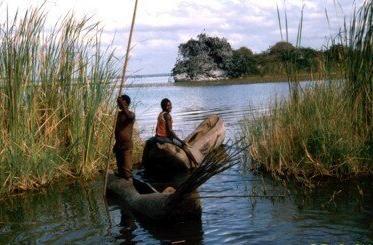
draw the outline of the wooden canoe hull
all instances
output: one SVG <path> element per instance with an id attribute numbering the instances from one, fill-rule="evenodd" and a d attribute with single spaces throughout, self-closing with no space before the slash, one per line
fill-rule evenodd
<path id="1" fill-rule="evenodd" d="M 136 213 L 146 218 L 153 220 L 175 220 L 195 218 L 200 218 L 201 214 L 201 205 L 197 193 L 190 194 L 171 207 L 169 204 L 170 196 L 174 193 L 168 189 L 163 193 L 156 192 L 144 194 L 139 193 L 132 182 L 118 177 L 112 173 L 109 173 L 107 191 L 112 194 L 115 194 L 127 206 Z"/>

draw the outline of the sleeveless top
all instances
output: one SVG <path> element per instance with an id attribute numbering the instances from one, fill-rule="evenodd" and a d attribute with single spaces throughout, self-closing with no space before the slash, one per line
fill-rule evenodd
<path id="1" fill-rule="evenodd" d="M 164 116 L 166 112 L 164 112 L 162 111 L 159 115 L 157 120 L 156 131 L 156 136 L 163 137 L 169 137 L 169 135 L 167 133 L 166 125 L 166 121 L 164 117 Z M 171 124 L 172 122 L 172 117 L 171 119 Z"/>

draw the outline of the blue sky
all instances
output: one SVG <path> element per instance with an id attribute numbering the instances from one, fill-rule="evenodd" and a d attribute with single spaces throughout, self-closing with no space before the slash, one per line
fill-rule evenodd
<path id="1" fill-rule="evenodd" d="M 302 7 L 304 4 L 304 13 L 302 41 L 302 46 L 319 49 L 327 43 L 328 38 L 335 36 L 345 17 L 351 16 L 355 5 L 360 6 L 364 0 L 262 0 L 139 0 L 138 10 L 129 70 L 129 74 L 161 73 L 170 71 L 175 63 L 179 44 L 197 36 L 201 32 L 216 36 L 225 37 L 235 49 L 245 45 L 255 52 L 264 51 L 281 39 L 278 24 L 276 6 L 278 6 L 282 15 L 286 7 L 288 21 L 289 41 L 293 42 L 296 37 Z M 112 42 L 117 51 L 118 56 L 122 56 L 125 50 L 133 7 L 135 0 L 4 0 L 0 1 L 1 14 L 0 18 L 3 19 L 7 7 L 11 15 L 15 10 L 23 11 L 30 6 L 39 6 L 45 1 L 44 7 L 48 14 L 48 23 L 51 25 L 68 12 L 72 11 L 79 16 L 94 16 L 95 20 L 100 21 L 104 27 L 103 41 L 108 44 Z M 329 23 L 326 18 L 326 12 L 328 13 Z"/>

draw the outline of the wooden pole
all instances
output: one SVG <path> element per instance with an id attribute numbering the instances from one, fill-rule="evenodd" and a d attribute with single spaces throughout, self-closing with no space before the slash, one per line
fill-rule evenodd
<path id="1" fill-rule="evenodd" d="M 136 0 L 133 13 L 132 20 L 127 47 L 122 73 L 120 87 L 118 95 L 118 98 L 122 93 L 123 87 L 125 82 L 126 78 L 125 79 L 128 64 L 131 47 L 132 36 L 135 22 L 138 0 Z M 109 157 L 107 159 L 107 160 L 105 172 L 103 195 L 106 196 L 107 183 L 109 166 Z M 111 146 L 114 133 L 115 123 L 116 125 L 116 119 L 118 115 L 118 108 L 116 111 L 113 128 L 110 139 L 109 143 L 109 147 L 108 156 L 112 153 L 111 152 Z"/>
<path id="2" fill-rule="evenodd" d="M 118 95 L 120 96 L 122 92 L 122 89 L 124 85 L 126 72 L 129 59 L 129 53 L 130 55 L 132 36 L 134 27 L 136 16 L 137 6 L 138 0 L 136 0 L 133 14 L 131 26 L 128 43 L 126 53 L 124 66 L 123 67 L 121 80 L 120 89 Z"/>

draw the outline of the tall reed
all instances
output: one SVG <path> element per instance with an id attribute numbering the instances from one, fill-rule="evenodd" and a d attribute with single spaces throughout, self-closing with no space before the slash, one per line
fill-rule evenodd
<path id="1" fill-rule="evenodd" d="M 18 13 L 13 17 L 7 16 L 6 21 L 0 25 L 0 132 L 0 193 L 31 188 L 47 183 L 60 176 L 79 176 L 88 177 L 103 164 L 102 158 L 106 158 L 112 122 L 112 105 L 109 101 L 114 87 L 110 85 L 110 79 L 118 76 L 117 63 L 112 50 L 103 48 L 101 37 L 102 30 L 98 24 L 89 18 L 77 19 L 71 14 L 67 15 L 50 30 L 46 25 L 47 17 L 42 8 L 27 10 L 23 16 Z"/>
<path id="2" fill-rule="evenodd" d="M 250 151 L 255 166 L 269 172 L 276 176 L 289 177 L 295 177 L 299 182 L 312 186 L 316 178 L 325 176 L 343 178 L 347 177 L 373 174 L 372 110 L 373 106 L 372 60 L 373 56 L 372 47 L 373 41 L 372 37 L 373 27 L 372 21 L 373 5 L 372 1 L 366 1 L 354 15 L 349 26 L 345 22 L 343 31 L 340 35 L 346 50 L 340 56 L 341 64 L 339 77 L 346 77 L 341 80 L 331 80 L 327 67 L 331 67 L 330 60 L 325 57 L 321 59 L 323 63 L 320 67 L 325 67 L 323 83 L 301 88 L 296 78 L 296 67 L 291 65 L 291 61 L 285 64 L 288 68 L 290 96 L 287 100 L 275 100 L 267 114 L 246 119 L 242 125 L 242 130 L 252 144 Z"/>
<path id="3" fill-rule="evenodd" d="M 354 109 L 353 118 L 356 124 L 356 129 L 359 133 L 368 135 L 368 139 L 372 145 L 373 143 L 373 46 L 373 1 L 366 1 L 363 6 L 353 16 L 349 26 L 344 25 L 344 31 L 345 35 L 342 35 L 341 42 L 347 48 L 343 54 L 345 68 L 346 88 L 346 98 L 350 101 L 350 106 Z"/>

